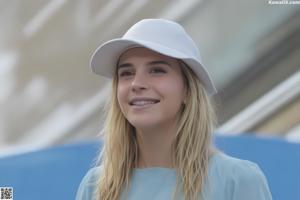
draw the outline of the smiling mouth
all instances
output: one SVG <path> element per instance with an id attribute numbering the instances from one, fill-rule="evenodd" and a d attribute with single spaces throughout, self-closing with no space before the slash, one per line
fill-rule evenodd
<path id="1" fill-rule="evenodd" d="M 161 102 L 158 100 L 132 100 L 129 104 L 132 106 L 142 106 L 155 104 Z"/>

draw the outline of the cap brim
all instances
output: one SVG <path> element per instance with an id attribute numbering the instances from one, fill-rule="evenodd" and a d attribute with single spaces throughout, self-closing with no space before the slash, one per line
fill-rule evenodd
<path id="1" fill-rule="evenodd" d="M 208 93 L 211 95 L 215 94 L 217 91 L 213 84 L 208 72 L 199 61 L 195 58 L 186 55 L 180 52 L 175 50 L 159 44 L 146 41 L 136 40 L 123 39 L 114 39 L 107 42 L 102 45 L 96 49 L 92 56 L 90 64 L 92 71 L 97 74 L 104 76 L 108 78 L 113 78 L 118 60 L 122 53 L 127 49 L 131 47 L 137 46 L 144 47 L 164 55 L 178 59 L 180 59 L 185 62 L 188 66 L 192 68 L 193 70 L 198 76 L 203 83 Z"/>

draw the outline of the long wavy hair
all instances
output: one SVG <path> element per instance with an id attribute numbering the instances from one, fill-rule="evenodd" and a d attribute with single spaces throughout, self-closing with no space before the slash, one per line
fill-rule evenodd
<path id="1" fill-rule="evenodd" d="M 211 99 L 207 94 L 203 85 L 196 75 L 186 64 L 179 60 L 184 81 L 187 91 L 187 96 L 186 101 L 183 105 L 179 114 L 178 128 L 172 145 L 173 159 L 177 175 L 176 188 L 173 194 L 173 199 L 177 198 L 180 190 L 182 192 L 185 200 L 191 200 L 202 199 L 204 184 L 207 178 L 209 158 L 212 152 L 211 137 L 216 120 L 215 114 Z M 97 200 L 119 200 L 123 191 L 127 194 L 130 187 L 130 179 L 132 174 L 133 168 L 137 167 L 137 163 L 139 156 L 138 145 L 134 127 L 128 121 L 124 116 L 119 106 L 117 98 L 117 91 L 118 79 L 116 75 L 112 83 L 112 90 L 110 98 L 108 101 L 106 112 L 106 120 L 101 134 L 104 140 L 104 146 L 99 157 L 99 161 L 102 169 L 96 191 Z"/>

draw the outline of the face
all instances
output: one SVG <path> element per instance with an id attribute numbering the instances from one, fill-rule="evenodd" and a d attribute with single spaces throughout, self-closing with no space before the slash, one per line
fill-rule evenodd
<path id="1" fill-rule="evenodd" d="M 176 121 L 177 117 L 185 98 L 185 88 L 182 74 L 178 60 L 160 54 L 145 48 L 137 47 L 128 50 L 121 55 L 117 68 L 118 83 L 117 88 L 117 96 L 120 107 L 127 120 L 136 128 L 146 128 L 172 126 Z"/>

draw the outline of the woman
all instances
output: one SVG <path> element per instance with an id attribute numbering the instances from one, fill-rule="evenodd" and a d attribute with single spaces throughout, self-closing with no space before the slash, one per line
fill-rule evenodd
<path id="1" fill-rule="evenodd" d="M 140 200 L 154 199 L 219 200 L 254 200 L 269 200 L 271 197 L 265 177 L 257 165 L 251 162 L 230 157 L 214 149 L 211 144 L 211 139 L 215 118 L 209 96 L 215 94 L 216 90 L 207 71 L 201 62 L 199 51 L 193 41 L 179 24 L 171 21 L 160 19 L 145 19 L 132 26 L 122 38 L 109 41 L 105 43 L 97 49 L 92 58 L 91 63 L 92 70 L 96 73 L 113 79 L 111 97 L 109 103 L 103 134 L 105 144 L 100 156 L 101 160 L 100 166 L 92 168 L 83 179 L 77 194 L 77 200 L 115 200 L 119 199 Z"/>

